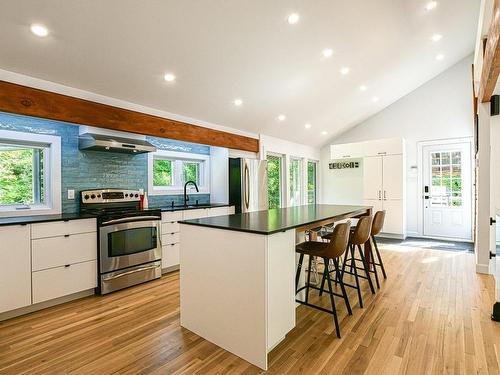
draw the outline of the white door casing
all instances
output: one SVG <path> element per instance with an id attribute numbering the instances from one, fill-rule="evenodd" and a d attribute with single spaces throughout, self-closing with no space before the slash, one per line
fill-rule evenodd
<path id="1" fill-rule="evenodd" d="M 436 142 L 422 146 L 422 182 L 423 230 L 422 235 L 430 237 L 447 238 L 467 241 L 472 239 L 472 178 L 471 155 L 471 142 L 467 140 L 458 140 L 440 143 Z"/>

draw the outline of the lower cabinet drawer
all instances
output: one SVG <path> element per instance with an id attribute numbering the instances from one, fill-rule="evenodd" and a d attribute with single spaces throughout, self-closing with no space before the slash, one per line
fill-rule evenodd
<path id="1" fill-rule="evenodd" d="M 167 234 L 162 234 L 162 246 L 164 246 L 177 243 L 180 242 L 180 233 L 165 233 Z"/>
<path id="2" fill-rule="evenodd" d="M 33 303 L 38 303 L 67 295 L 94 288 L 97 286 L 97 261 L 92 261 L 75 264 L 65 267 L 66 266 L 37 271 L 32 273 Z"/>
<path id="3" fill-rule="evenodd" d="M 66 237 L 54 237 L 32 240 L 32 270 L 35 271 L 77 263 L 89 261 L 97 259 L 97 232 L 92 233 L 88 233 L 69 235 Z"/>
<path id="4" fill-rule="evenodd" d="M 162 223 L 162 234 L 166 234 L 175 233 L 180 231 L 180 226 L 178 222 L 169 222 L 165 223 Z"/>
<path id="5" fill-rule="evenodd" d="M 180 264 L 180 245 L 181 244 L 177 243 L 175 244 L 167 245 L 162 247 L 162 268 L 166 268 L 178 265 Z"/>

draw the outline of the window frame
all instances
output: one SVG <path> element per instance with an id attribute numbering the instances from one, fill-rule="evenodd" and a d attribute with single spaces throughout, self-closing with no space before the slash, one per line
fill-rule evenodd
<path id="1" fill-rule="evenodd" d="M 299 206 L 303 204 L 304 188 L 304 159 L 299 157 L 291 156 L 289 158 L 287 177 L 288 175 L 288 186 L 289 202 L 289 206 L 293 207 L 294 206 Z M 294 204 L 292 202 L 292 163 L 297 161 L 299 170 L 298 171 L 298 179 L 299 177 L 298 185 L 299 189 L 298 193 L 299 201 Z"/>
<path id="2" fill-rule="evenodd" d="M 280 190 L 279 204 L 278 208 L 284 207 L 284 203 L 286 200 L 288 195 L 287 192 L 287 187 L 288 185 L 286 179 L 288 175 L 286 168 L 286 155 L 278 153 L 272 152 L 267 152 L 265 161 L 268 161 L 269 157 L 274 157 L 280 159 L 280 187 L 279 192 Z M 269 196 L 268 198 L 268 206 L 269 204 Z"/>
<path id="3" fill-rule="evenodd" d="M 307 159 L 306 161 L 305 182 L 305 204 L 310 205 L 314 204 L 318 204 L 318 182 L 319 160 Z M 311 163 L 315 165 L 314 181 L 314 203 L 309 203 L 308 198 L 309 191 L 308 187 L 309 177 L 308 172 L 309 174 L 309 163 Z"/>
<path id="4" fill-rule="evenodd" d="M 200 163 L 200 178 L 201 182 L 198 186 L 200 192 L 197 192 L 192 185 L 188 186 L 188 190 L 189 194 L 210 194 L 210 155 L 198 154 L 164 150 L 157 150 L 156 152 L 148 154 L 148 195 L 174 195 L 183 194 L 183 184 L 180 183 L 183 179 L 183 170 L 182 166 L 184 162 Z M 172 170 L 173 186 L 155 187 L 153 184 L 153 165 L 155 159 L 171 160 L 173 162 Z"/>
<path id="5" fill-rule="evenodd" d="M 0 217 L 26 216 L 56 214 L 61 214 L 62 210 L 61 177 L 61 137 L 49 135 L 34 133 L 5 130 L 0 130 L 0 143 L 16 146 L 23 146 L 29 148 L 42 148 L 47 151 L 44 155 L 44 180 L 45 184 L 44 188 L 46 200 L 44 204 L 39 204 L 23 205 L 19 204 L 7 205 L 0 205 Z M 15 207 L 23 207 L 17 209 Z"/>

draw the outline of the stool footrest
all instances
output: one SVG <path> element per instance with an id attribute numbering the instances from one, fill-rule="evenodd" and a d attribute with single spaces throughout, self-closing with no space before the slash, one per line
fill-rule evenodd
<path id="1" fill-rule="evenodd" d="M 303 305 L 317 309 L 321 311 L 326 312 L 330 314 L 334 315 L 334 314 L 333 310 L 329 310 L 320 306 L 319 306 L 306 302 L 296 299 L 295 301 Z"/>
<path id="2" fill-rule="evenodd" d="M 333 292 L 328 291 L 325 289 L 323 289 L 323 292 L 327 294 L 331 294 L 338 297 L 343 298 L 344 298 L 344 296 L 340 294 Z M 317 287 L 318 286 L 309 285 L 309 288 L 314 289 L 320 291 L 321 291 L 321 288 Z M 300 288 L 296 291 L 296 294 L 303 290 L 307 288 L 307 285 Z"/>

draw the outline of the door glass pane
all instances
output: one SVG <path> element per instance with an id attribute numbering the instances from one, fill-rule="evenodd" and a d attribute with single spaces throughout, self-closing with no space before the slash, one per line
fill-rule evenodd
<path id="1" fill-rule="evenodd" d="M 316 162 L 313 162 L 309 161 L 308 163 L 307 184 L 307 203 L 310 204 L 315 204 L 316 202 L 316 166 L 317 166 Z"/>
<path id="2" fill-rule="evenodd" d="M 296 206 L 301 204 L 301 160 L 297 159 L 291 159 L 290 162 L 290 202 L 291 206 Z"/>
<path id="3" fill-rule="evenodd" d="M 457 207 L 462 205 L 462 186 L 461 161 L 461 151 L 443 151 L 441 152 L 435 152 L 431 153 L 431 188 L 430 205 L 436 207 Z"/>
<path id="4" fill-rule="evenodd" d="M 281 207 L 281 189 L 282 167 L 282 157 L 268 155 L 267 159 L 268 163 L 267 167 L 268 179 L 268 195 L 269 209 Z"/>

